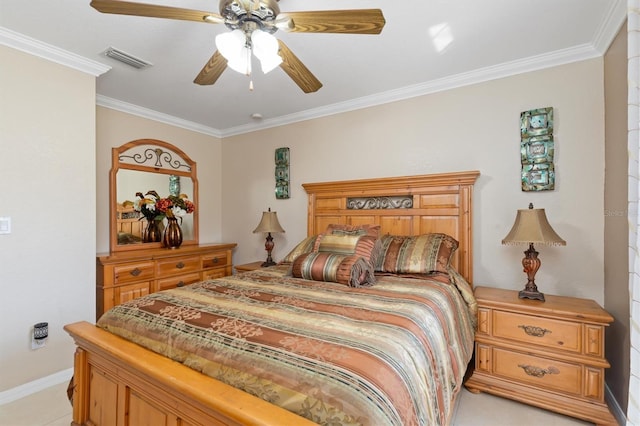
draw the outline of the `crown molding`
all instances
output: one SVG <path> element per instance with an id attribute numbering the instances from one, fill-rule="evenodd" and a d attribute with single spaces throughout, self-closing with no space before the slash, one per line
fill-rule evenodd
<path id="1" fill-rule="evenodd" d="M 59 64 L 72 68 L 97 77 L 111 69 L 111 67 L 96 61 L 90 60 L 86 58 L 45 43 L 0 26 L 0 44 L 4 45 Z"/>
<path id="2" fill-rule="evenodd" d="M 380 105 L 435 93 L 502 78 L 590 59 L 601 56 L 600 52 L 589 43 L 578 46 L 479 69 L 393 90 L 313 109 L 307 110 L 284 116 L 264 120 L 259 123 L 239 126 L 221 130 L 222 137 L 226 137 L 332 115 Z"/>
<path id="3" fill-rule="evenodd" d="M 592 43 L 597 51 L 604 55 L 623 25 L 627 18 L 627 2 L 624 0 L 616 0 L 611 2 L 610 8 L 605 18 L 595 33 Z"/>
<path id="4" fill-rule="evenodd" d="M 101 95 L 96 95 L 96 105 L 116 110 L 170 125 L 192 131 L 212 136 L 219 138 L 223 137 L 220 130 L 206 126 L 153 110 L 108 97 Z"/>

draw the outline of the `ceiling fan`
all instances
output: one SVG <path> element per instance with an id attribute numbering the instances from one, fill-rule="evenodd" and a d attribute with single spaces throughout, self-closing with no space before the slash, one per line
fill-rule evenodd
<path id="1" fill-rule="evenodd" d="M 265 73 L 278 66 L 306 93 L 314 92 L 321 88 L 322 84 L 282 41 L 272 35 L 279 30 L 294 32 L 360 34 L 379 34 L 386 23 L 381 10 L 373 9 L 288 12 L 281 13 L 276 0 L 219 0 L 219 14 L 211 12 L 118 0 L 92 0 L 90 5 L 100 12 L 105 13 L 184 20 L 215 24 L 224 24 L 233 31 L 220 34 L 216 38 L 216 51 L 195 79 L 194 83 L 202 85 L 210 85 L 215 83 L 227 66 L 237 71 L 251 75 L 251 53 L 258 58 Z"/>

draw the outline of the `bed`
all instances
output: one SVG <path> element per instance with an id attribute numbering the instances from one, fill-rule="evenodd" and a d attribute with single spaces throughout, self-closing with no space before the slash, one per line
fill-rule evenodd
<path id="1" fill-rule="evenodd" d="M 73 391 L 73 425 L 146 424 L 201 425 L 230 424 L 448 424 L 473 346 L 474 301 L 469 287 L 472 282 L 472 192 L 478 171 L 444 174 L 305 184 L 308 195 L 308 236 L 278 266 L 156 293 L 116 307 L 100 319 L 99 327 L 85 322 L 65 326 L 77 344 Z M 393 271 L 393 265 L 415 265 L 415 259 L 401 253 L 417 241 L 427 241 L 442 249 L 432 260 L 428 276 L 412 270 Z M 356 254 L 338 253 L 348 241 L 356 241 Z M 214 328 L 218 333 L 211 339 L 202 335 L 204 329 Z M 158 317 L 169 330 L 159 330 Z M 379 270 L 372 279 L 372 264 Z M 377 252 L 377 257 L 362 261 Z"/>

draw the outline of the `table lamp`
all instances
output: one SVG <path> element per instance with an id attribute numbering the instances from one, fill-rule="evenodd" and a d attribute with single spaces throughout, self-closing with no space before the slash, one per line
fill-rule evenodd
<path id="1" fill-rule="evenodd" d="M 262 263 L 262 267 L 272 266 L 276 264 L 273 260 L 271 254 L 274 247 L 273 239 L 270 233 L 284 233 L 285 231 L 279 223 L 276 212 L 272 212 L 269 207 L 267 212 L 263 212 L 261 220 L 253 233 L 267 233 L 265 248 L 268 254 L 266 261 Z"/>
<path id="2" fill-rule="evenodd" d="M 514 225 L 506 237 L 502 240 L 502 244 L 508 245 L 517 244 L 529 244 L 529 249 L 524 252 L 525 256 L 522 261 L 524 271 L 527 275 L 528 280 L 524 290 L 519 292 L 519 298 L 523 298 L 534 299 L 544 301 L 544 294 L 538 291 L 535 281 L 535 275 L 540 267 L 541 262 L 538 258 L 538 253 L 534 248 L 534 243 L 549 245 L 566 245 L 566 243 L 552 228 L 547 219 L 544 209 L 534 209 L 531 202 L 528 209 L 524 209 L 518 210 Z"/>

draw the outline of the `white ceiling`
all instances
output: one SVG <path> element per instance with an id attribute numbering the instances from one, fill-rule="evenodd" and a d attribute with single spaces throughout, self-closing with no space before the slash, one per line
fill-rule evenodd
<path id="1" fill-rule="evenodd" d="M 324 85 L 317 93 L 305 94 L 279 67 L 265 76 L 256 65 L 252 77 L 255 89 L 250 91 L 248 77 L 227 68 L 214 86 L 198 86 L 192 81 L 215 51 L 214 37 L 227 29 L 224 25 L 99 13 L 89 6 L 89 0 L 0 0 L 0 43 L 80 68 L 89 67 L 97 76 L 98 104 L 188 127 L 220 137 L 411 97 L 472 83 L 602 55 L 624 21 L 626 14 L 626 0 L 419 0 L 280 0 L 280 11 L 299 11 L 380 8 L 385 16 L 386 24 L 380 35 L 288 33 L 281 31 L 276 33 Z M 106 57 L 102 53 L 111 46 L 153 63 L 153 67 L 137 70 Z M 143 0 L 150 3 L 218 12 L 216 0 Z M 429 31 L 434 28 L 447 28 L 439 34 L 450 35 L 450 43 L 439 52 Z M 262 119 L 251 118 L 254 113 L 262 114 Z"/>

